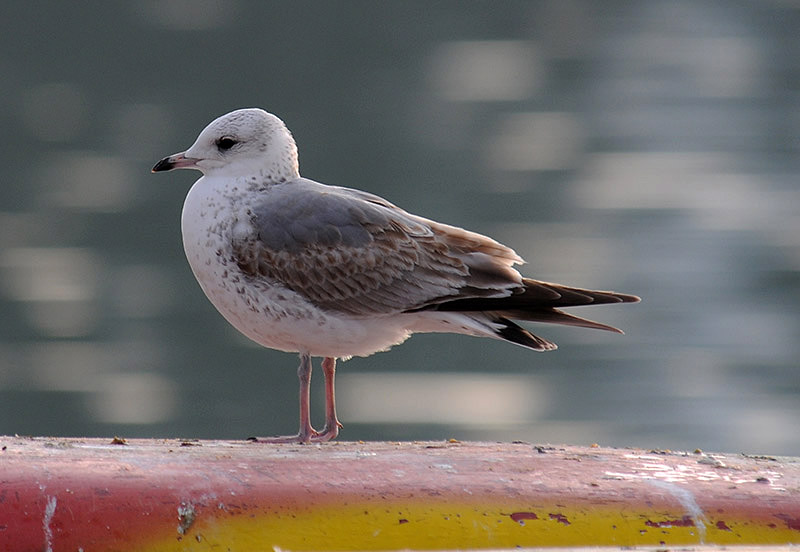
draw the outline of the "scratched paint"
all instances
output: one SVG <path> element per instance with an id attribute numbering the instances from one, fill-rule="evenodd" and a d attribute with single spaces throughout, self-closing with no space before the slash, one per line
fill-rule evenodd
<path id="1" fill-rule="evenodd" d="M 712 482 L 719 481 L 734 484 L 740 484 L 757 482 L 766 483 L 775 490 L 787 490 L 780 484 L 782 473 L 762 467 L 757 472 L 738 469 L 731 469 L 723 460 L 727 455 L 702 455 L 694 464 L 668 464 L 664 462 L 666 456 L 659 456 L 636 454 L 625 454 L 624 458 L 634 461 L 626 466 L 627 470 L 618 472 L 612 471 L 607 472 L 608 476 L 623 479 L 634 479 L 662 481 L 668 483 Z M 707 468 L 710 464 L 714 468 Z"/>
<path id="2" fill-rule="evenodd" d="M 734 455 L 718 455 L 713 465 L 701 461 L 710 456 L 685 453 L 659 455 L 610 449 L 479 443 L 346 443 L 304 446 L 200 441 L 187 448 L 174 441 L 129 441 L 125 447 L 98 440 L 36 440 L 0 437 L 5 448 L 0 457 L 0 549 L 41 550 L 115 549 L 120 551 L 261 550 L 273 547 L 295 550 L 340 550 L 494 548 L 548 546 L 660 546 L 800 543 L 800 462 L 756 460 Z"/>
<path id="3" fill-rule="evenodd" d="M 52 521 L 57 505 L 57 498 L 54 496 L 48 496 L 44 512 L 42 524 L 43 528 L 45 549 L 46 552 L 53 552 L 53 532 L 51 526 Z"/>

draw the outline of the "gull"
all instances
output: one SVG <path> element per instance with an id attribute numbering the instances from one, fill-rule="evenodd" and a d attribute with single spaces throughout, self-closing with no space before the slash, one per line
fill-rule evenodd
<path id="1" fill-rule="evenodd" d="M 181 226 L 185 255 L 205 295 L 227 321 L 248 338 L 265 347 L 300 354 L 300 427 L 297 435 L 261 438 L 256 441 L 307 443 L 335 439 L 342 427 L 336 415 L 334 383 L 336 360 L 388 350 L 418 332 L 445 332 L 498 339 L 537 351 L 552 351 L 557 345 L 516 324 L 514 320 L 570 325 L 622 333 L 619 329 L 562 312 L 563 307 L 640 301 L 635 295 L 576 288 L 523 277 L 513 266 L 525 262 L 511 249 L 484 235 L 414 215 L 375 195 L 350 188 L 327 185 L 300 177 L 296 142 L 282 119 L 259 108 L 236 110 L 211 121 L 188 150 L 165 157 L 153 167 L 152 172 L 194 168 L 204 175 L 190 188 L 183 207 Z M 326 424 L 320 432 L 312 427 L 309 411 L 312 357 L 321 357 L 325 380 Z"/>

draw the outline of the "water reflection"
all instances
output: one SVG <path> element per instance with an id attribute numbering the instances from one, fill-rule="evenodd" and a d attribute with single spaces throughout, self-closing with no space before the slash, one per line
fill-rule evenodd
<path id="1" fill-rule="evenodd" d="M 433 92 L 446 101 L 465 102 L 526 100 L 533 96 L 542 70 L 539 65 L 535 43 L 531 41 L 493 41 L 454 41 L 441 43 L 431 55 L 430 72 Z"/>
<path id="2" fill-rule="evenodd" d="M 295 424 L 296 358 L 247 344 L 208 304 L 188 271 L 180 244 L 179 215 L 182 198 L 195 175 L 174 175 L 169 182 L 151 180 L 148 171 L 154 160 L 187 146 L 209 119 L 238 107 L 262 106 L 282 116 L 296 134 L 305 174 L 314 179 L 371 190 L 415 212 L 494 235 L 529 260 L 523 271 L 538 278 L 642 294 L 644 303 L 626 308 L 601 308 L 597 318 L 626 329 L 626 337 L 566 328 L 536 328 L 562 345 L 558 352 L 540 355 L 498 343 L 453 336 L 419 336 L 391 352 L 341 365 L 340 405 L 346 438 L 471 438 L 545 441 L 800 454 L 797 317 L 800 260 L 797 171 L 800 101 L 792 84 L 800 59 L 796 37 L 800 11 L 790 3 L 668 2 L 581 2 L 439 3 L 436 9 L 412 3 L 337 2 L 309 5 L 178 1 L 138 3 L 108 11 L 53 2 L 38 11 L 16 2 L 6 6 L 0 52 L 3 184 L 0 194 L 0 433 L 233 437 L 284 432 Z M 472 407 L 484 422 L 467 422 Z"/>
<path id="3" fill-rule="evenodd" d="M 7 299 L 21 303 L 28 322 L 44 337 L 79 337 L 91 334 L 97 322 L 97 292 L 98 280 L 101 274 L 101 266 L 93 251 L 87 248 L 9 248 L 3 252 L 0 262 L 4 275 L 3 282 Z"/>

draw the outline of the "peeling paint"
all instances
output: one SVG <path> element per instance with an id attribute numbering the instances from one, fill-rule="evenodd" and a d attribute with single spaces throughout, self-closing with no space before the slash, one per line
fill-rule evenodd
<path id="1" fill-rule="evenodd" d="M 623 456 L 628 459 L 642 461 L 639 465 L 627 472 L 616 472 L 608 471 L 604 473 L 609 479 L 628 480 L 649 480 L 653 479 L 673 483 L 711 482 L 720 480 L 736 484 L 753 483 L 766 483 L 775 490 L 787 490 L 776 482 L 782 478 L 782 473 L 770 470 L 762 470 L 756 474 L 748 473 L 743 473 L 737 468 L 727 465 L 722 460 L 727 456 L 719 454 L 708 454 L 696 461 L 696 466 L 684 463 L 674 465 L 666 464 L 663 456 L 657 456 L 638 454 L 627 454 Z"/>
<path id="2" fill-rule="evenodd" d="M 52 520 L 56 510 L 57 504 L 57 498 L 54 496 L 49 496 L 47 500 L 43 518 L 43 528 L 45 540 L 45 552 L 53 552 L 53 547 L 52 543 L 53 539 L 53 534 L 51 526 Z"/>
<path id="3" fill-rule="evenodd" d="M 789 529 L 800 531 L 800 518 L 795 518 L 785 514 L 776 514 L 775 517 L 784 521 Z"/>
<path id="4" fill-rule="evenodd" d="M 534 520 L 539 519 L 537 515 L 533 512 L 515 512 L 510 514 L 510 518 L 521 525 L 525 525 L 524 520 Z"/>
<path id="5" fill-rule="evenodd" d="M 193 504 L 190 502 L 181 502 L 177 509 L 178 513 L 179 524 L 177 529 L 178 535 L 186 535 L 196 518 L 196 511 Z"/>
<path id="6" fill-rule="evenodd" d="M 549 516 L 550 519 L 555 520 L 567 526 L 571 524 L 567 517 L 560 513 L 550 513 Z"/>
<path id="7" fill-rule="evenodd" d="M 727 531 L 732 531 L 732 529 L 725 523 L 726 522 L 721 520 L 716 522 L 716 528 L 720 530 Z"/>
<path id="8" fill-rule="evenodd" d="M 694 527 L 695 523 L 691 516 L 683 516 L 681 519 L 667 520 L 655 522 L 650 520 L 645 520 L 645 526 L 660 528 L 683 527 Z"/>

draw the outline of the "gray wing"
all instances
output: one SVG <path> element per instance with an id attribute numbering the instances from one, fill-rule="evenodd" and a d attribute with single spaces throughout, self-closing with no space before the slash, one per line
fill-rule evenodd
<path id="1" fill-rule="evenodd" d="M 511 266 L 522 261 L 512 250 L 487 237 L 411 215 L 379 197 L 361 191 L 323 185 L 306 179 L 298 179 L 269 187 L 249 212 L 252 233 L 234 238 L 233 246 L 235 261 L 246 274 L 271 280 L 293 290 L 321 308 L 357 316 L 394 313 L 420 309 L 449 299 L 489 297 L 504 297 L 522 289 L 521 275 Z"/>

